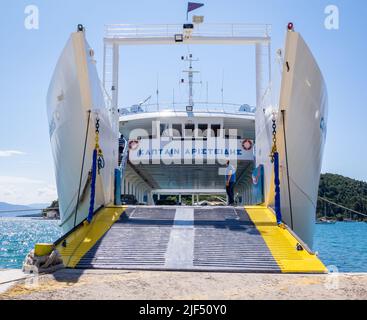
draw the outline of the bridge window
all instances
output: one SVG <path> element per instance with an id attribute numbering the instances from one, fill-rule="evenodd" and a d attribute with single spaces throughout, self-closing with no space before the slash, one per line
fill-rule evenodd
<path id="1" fill-rule="evenodd" d="M 217 124 L 212 124 L 211 126 L 212 134 L 211 132 L 212 136 L 217 137 L 221 136 L 220 135 L 220 133 L 221 125 Z"/>
<path id="2" fill-rule="evenodd" d="M 172 136 L 175 137 L 182 137 L 182 124 L 173 124 L 172 127 Z"/>
<path id="3" fill-rule="evenodd" d="M 161 138 L 163 136 L 169 136 L 169 128 L 168 124 L 162 124 L 161 122 L 160 127 L 160 134 Z"/>
<path id="4" fill-rule="evenodd" d="M 195 125 L 193 124 L 185 124 L 185 137 L 191 138 L 193 137 L 193 133 L 195 128 Z"/>
<path id="5" fill-rule="evenodd" d="M 208 134 L 207 135 L 208 131 L 207 133 L 208 128 L 208 124 L 198 124 L 198 131 L 197 136 L 200 137 L 204 137 L 206 138 Z"/>
<path id="6" fill-rule="evenodd" d="M 238 130 L 232 129 L 226 129 L 224 130 L 225 134 L 225 138 L 228 139 L 241 139 L 241 137 L 242 136 L 238 135 Z"/>

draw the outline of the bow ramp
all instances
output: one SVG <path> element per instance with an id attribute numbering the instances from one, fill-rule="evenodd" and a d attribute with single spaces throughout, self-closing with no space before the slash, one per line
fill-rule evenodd
<path id="1" fill-rule="evenodd" d="M 137 207 L 132 208 L 114 207 L 102 209 L 89 225 L 82 225 L 60 242 L 58 248 L 64 258 L 65 265 L 72 268 L 91 269 L 130 269 L 153 270 L 246 272 L 287 273 L 324 273 L 328 271 L 317 257 L 306 249 L 297 248 L 299 241 L 293 233 L 287 229 L 278 227 L 273 212 L 265 207 L 257 206 L 244 208 L 222 207 Z"/>

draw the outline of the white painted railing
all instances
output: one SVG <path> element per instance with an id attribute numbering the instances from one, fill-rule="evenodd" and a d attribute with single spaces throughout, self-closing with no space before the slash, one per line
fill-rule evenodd
<path id="1" fill-rule="evenodd" d="M 256 108 L 245 104 L 218 103 L 196 102 L 193 108 L 193 112 L 216 113 L 231 114 L 254 115 Z M 143 113 L 166 112 L 185 112 L 188 104 L 182 103 L 165 103 L 161 102 L 163 103 L 155 104 L 136 105 L 126 108 L 119 108 L 119 115 L 129 115 Z"/>
<path id="2" fill-rule="evenodd" d="M 149 24 L 141 25 L 119 24 L 111 24 L 105 26 L 105 38 L 118 38 L 122 39 L 131 38 L 149 38 L 172 37 L 177 34 L 183 34 L 183 24 L 166 24 L 158 25 Z M 245 37 L 263 37 L 265 38 L 270 37 L 271 31 L 271 25 L 267 24 L 195 24 L 192 36 L 211 37 L 224 37 L 228 38 Z"/>

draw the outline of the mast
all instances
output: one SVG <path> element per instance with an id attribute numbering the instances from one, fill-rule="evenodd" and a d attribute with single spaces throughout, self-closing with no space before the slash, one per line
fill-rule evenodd
<path id="1" fill-rule="evenodd" d="M 193 70 L 193 62 L 196 62 L 200 60 L 198 59 L 193 59 L 193 55 L 192 54 L 188 54 L 190 55 L 185 57 L 183 56 L 182 55 L 181 60 L 189 63 L 189 67 L 188 70 L 184 70 L 183 72 L 188 74 L 189 95 L 189 107 L 193 108 L 194 106 L 194 94 L 193 87 L 196 82 L 194 82 L 194 75 L 195 73 L 199 73 L 199 71 L 197 71 Z M 186 81 L 183 79 L 180 81 L 183 83 Z"/>

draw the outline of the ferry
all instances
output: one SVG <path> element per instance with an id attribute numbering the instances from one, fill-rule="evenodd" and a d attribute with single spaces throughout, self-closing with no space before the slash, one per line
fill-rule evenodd
<path id="1" fill-rule="evenodd" d="M 103 73 L 101 80 L 97 72 L 95 53 L 88 43 L 85 27 L 80 24 L 68 40 L 57 64 L 48 92 L 47 107 L 61 218 L 60 225 L 65 235 L 55 243 L 67 267 L 187 270 L 218 270 L 268 272 L 327 272 L 312 250 L 318 187 L 327 128 L 327 89 L 320 69 L 309 47 L 291 22 L 286 27 L 285 48 L 277 52 L 282 68 L 282 80 L 279 101 L 273 101 L 271 33 L 271 25 L 237 24 L 207 24 L 196 17 L 192 23 L 172 25 L 107 25 L 104 40 Z M 122 106 L 119 102 L 119 47 L 133 45 L 161 45 L 237 45 L 254 46 L 256 53 L 256 106 L 244 101 L 237 103 L 198 101 L 193 93 L 196 73 L 194 56 L 190 53 L 180 59 L 188 65 L 181 83 L 188 86 L 188 101 L 151 103 L 150 99 L 132 106 Z M 234 167 L 236 174 L 235 186 L 236 206 L 229 206 L 220 202 L 210 207 L 200 205 L 200 197 L 204 195 L 219 198 L 226 194 L 225 179 L 227 160 Z M 168 196 L 175 199 L 174 206 L 160 206 Z"/>

